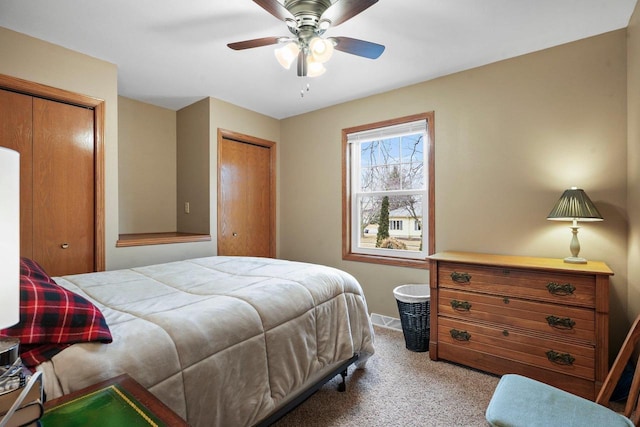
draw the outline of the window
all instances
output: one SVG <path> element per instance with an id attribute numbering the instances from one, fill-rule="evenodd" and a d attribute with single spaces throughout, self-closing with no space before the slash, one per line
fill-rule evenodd
<path id="1" fill-rule="evenodd" d="M 343 258 L 350 260 L 419 267 L 428 267 L 427 255 L 434 252 L 433 232 L 434 228 L 434 176 L 433 172 L 434 134 L 434 113 L 431 112 L 347 129 L 343 129 Z"/>
<path id="2" fill-rule="evenodd" d="M 390 220 L 389 223 L 389 230 L 402 230 L 403 221 L 401 220 Z"/>

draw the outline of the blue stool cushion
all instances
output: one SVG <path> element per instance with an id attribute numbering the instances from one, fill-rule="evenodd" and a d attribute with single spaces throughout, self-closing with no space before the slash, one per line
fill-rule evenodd
<path id="1" fill-rule="evenodd" d="M 591 401 L 556 388 L 541 382 L 515 374 L 507 374 L 502 377 L 495 390 L 486 412 L 486 418 L 490 425 L 496 427 L 547 427 L 551 426 L 574 427 L 634 427 L 633 423 L 626 417 Z"/>

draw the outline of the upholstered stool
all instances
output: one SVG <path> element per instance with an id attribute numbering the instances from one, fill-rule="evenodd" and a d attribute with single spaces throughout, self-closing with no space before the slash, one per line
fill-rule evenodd
<path id="1" fill-rule="evenodd" d="M 507 374 L 502 377 L 495 390 L 486 412 L 486 418 L 491 426 L 500 427 L 548 427 L 552 426 L 573 427 L 633 427 L 634 425 L 628 418 L 610 409 L 596 403 L 535 380 L 514 374 Z"/>

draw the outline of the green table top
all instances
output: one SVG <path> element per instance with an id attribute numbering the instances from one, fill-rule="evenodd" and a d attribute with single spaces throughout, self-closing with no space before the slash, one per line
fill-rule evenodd
<path id="1" fill-rule="evenodd" d="M 144 406 L 117 384 L 113 384 L 52 408 L 48 408 L 41 419 L 42 427 L 84 427 L 88 426 L 97 427 L 120 427 L 124 426 L 133 427 L 147 427 L 152 426 L 161 427 L 166 425 L 159 420 Z"/>

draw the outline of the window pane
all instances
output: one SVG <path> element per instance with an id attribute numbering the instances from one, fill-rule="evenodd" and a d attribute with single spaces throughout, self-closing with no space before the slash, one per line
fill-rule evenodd
<path id="1" fill-rule="evenodd" d="M 360 154 L 362 166 L 368 166 L 376 164 L 376 155 L 377 151 L 375 148 L 375 142 L 367 142 L 361 144 Z"/>
<path id="2" fill-rule="evenodd" d="M 383 140 L 368 142 L 360 144 L 360 156 L 361 186 L 360 191 L 366 192 L 375 191 L 411 190 L 424 188 L 424 146 L 422 133 L 400 137 L 396 137 Z"/>
<path id="3" fill-rule="evenodd" d="M 402 181 L 403 189 L 419 189 L 424 188 L 424 138 L 422 134 L 415 134 L 402 137 Z"/>
<path id="4" fill-rule="evenodd" d="M 422 161 L 423 157 L 423 134 L 416 134 L 412 135 L 402 136 L 402 156 L 404 162 L 415 161 Z"/>
<path id="5" fill-rule="evenodd" d="M 379 191 L 400 190 L 402 187 L 402 173 L 399 165 L 384 165 L 369 167 L 365 167 L 361 168 L 361 185 L 360 192 L 366 192 Z"/>
<path id="6" fill-rule="evenodd" d="M 402 178 L 402 188 L 405 189 L 417 190 L 418 189 L 423 189 L 425 185 L 424 178 L 424 162 L 413 162 L 411 163 L 407 163 L 402 165 L 402 170 L 401 174 Z"/>
<path id="7" fill-rule="evenodd" d="M 422 247 L 422 222 L 423 216 L 421 195 L 405 195 L 401 196 L 374 197 L 364 196 L 359 198 L 360 222 L 360 241 L 358 246 L 362 248 L 382 248 L 415 251 L 420 251 Z M 386 209 L 384 205 L 387 198 Z"/>
<path id="8" fill-rule="evenodd" d="M 397 164 L 400 162 L 400 138 L 392 138 L 390 139 L 378 140 L 362 143 L 360 143 L 360 149 L 361 165 L 366 166 Z"/>
<path id="9" fill-rule="evenodd" d="M 401 162 L 400 143 L 400 138 L 392 138 L 383 140 L 381 144 L 382 158 L 385 164 L 389 165 L 393 164 L 397 164 Z"/>

